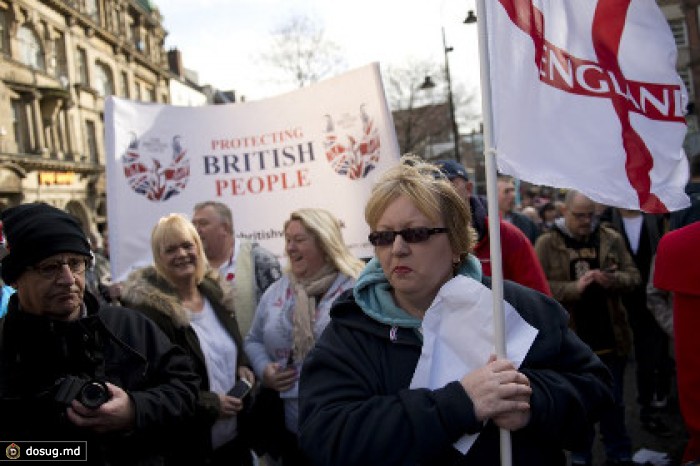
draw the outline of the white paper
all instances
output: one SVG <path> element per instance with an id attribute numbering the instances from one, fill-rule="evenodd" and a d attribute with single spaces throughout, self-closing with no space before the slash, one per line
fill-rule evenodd
<path id="1" fill-rule="evenodd" d="M 486 364 L 489 356 L 495 352 L 493 317 L 493 295 L 491 290 L 473 279 L 458 275 L 443 285 L 424 317 L 422 326 L 423 334 L 423 344 L 422 351 L 409 388 L 424 388 L 435 389 L 443 387 L 450 382 L 459 380 L 465 375 Z M 536 337 L 538 330 L 527 323 L 510 304 L 504 302 L 507 357 L 516 367 L 520 366 Z M 453 446 L 464 455 L 471 448 L 479 433 L 472 435 L 463 435 Z"/>
<path id="2" fill-rule="evenodd" d="M 643 448 L 634 453 L 632 460 L 636 464 L 650 464 L 656 466 L 668 466 L 671 462 L 668 454 L 664 452 L 660 452 Z"/>

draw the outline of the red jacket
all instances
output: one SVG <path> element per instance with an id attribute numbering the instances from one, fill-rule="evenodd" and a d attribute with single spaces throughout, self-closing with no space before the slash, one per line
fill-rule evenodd
<path id="1" fill-rule="evenodd" d="M 683 461 L 700 460 L 700 339 L 697 334 L 700 327 L 700 222 L 696 222 L 681 228 L 670 232 L 663 236 L 659 243 L 655 262 L 654 281 L 655 287 L 673 292 L 675 350 L 677 370 L 677 380 L 681 411 L 688 430 L 689 438 Z"/>
<path id="2" fill-rule="evenodd" d="M 552 294 L 545 274 L 532 244 L 522 231 L 510 223 L 500 220 L 501 251 L 503 267 L 503 278 L 520 284 L 538 291 L 549 296 Z M 488 233 L 475 245 L 474 253 L 481 263 L 484 275 L 491 276 L 490 246 L 490 237 Z M 488 229 L 488 219 L 486 219 L 486 226 Z"/>

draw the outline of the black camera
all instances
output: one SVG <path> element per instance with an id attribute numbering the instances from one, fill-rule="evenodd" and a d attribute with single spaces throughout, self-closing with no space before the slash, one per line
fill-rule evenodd
<path id="1" fill-rule="evenodd" d="M 58 387 L 54 399 L 58 402 L 68 406 L 75 399 L 88 408 L 95 409 L 99 407 L 110 399 L 110 394 L 107 386 L 104 382 L 93 379 L 88 379 L 70 375 L 60 380 L 57 384 Z"/>

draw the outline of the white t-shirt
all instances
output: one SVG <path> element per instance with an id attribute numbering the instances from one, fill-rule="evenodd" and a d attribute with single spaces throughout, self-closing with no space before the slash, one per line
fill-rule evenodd
<path id="1" fill-rule="evenodd" d="M 219 272 L 221 276 L 227 281 L 231 283 L 235 282 L 235 274 L 236 260 L 238 256 L 240 249 L 240 241 L 234 241 L 234 250 L 231 258 L 227 261 L 222 264 L 219 268 Z"/>
<path id="2" fill-rule="evenodd" d="M 234 341 L 217 318 L 209 301 L 205 297 L 202 312 L 195 312 L 189 311 L 191 318 L 191 324 L 197 335 L 205 360 L 210 391 L 217 393 L 226 393 L 234 386 L 236 379 L 237 348 Z M 237 418 L 234 416 L 230 418 L 218 419 L 212 427 L 212 444 L 215 449 L 234 439 L 237 433 Z"/>
<path id="3" fill-rule="evenodd" d="M 626 235 L 628 239 L 633 254 L 636 254 L 638 250 L 641 233 L 642 224 L 644 219 L 642 214 L 638 216 L 632 217 L 622 217 L 624 227 Z"/>

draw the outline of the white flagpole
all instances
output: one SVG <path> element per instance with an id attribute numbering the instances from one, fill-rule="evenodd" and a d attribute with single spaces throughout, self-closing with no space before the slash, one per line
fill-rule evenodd
<path id="1" fill-rule="evenodd" d="M 496 153 L 494 149 L 490 75 L 487 33 L 487 16 L 485 0 L 476 0 L 481 87 L 484 149 L 489 226 L 491 271 L 493 300 L 493 312 L 495 353 L 500 357 L 506 358 L 505 319 L 503 301 L 503 279 L 497 185 Z M 510 431 L 500 428 L 500 442 L 501 466 L 512 466 L 512 453 Z"/>

